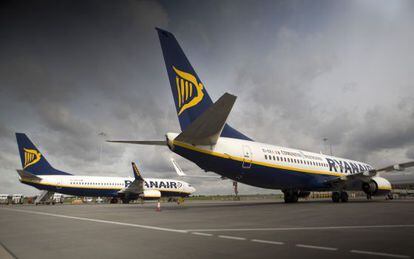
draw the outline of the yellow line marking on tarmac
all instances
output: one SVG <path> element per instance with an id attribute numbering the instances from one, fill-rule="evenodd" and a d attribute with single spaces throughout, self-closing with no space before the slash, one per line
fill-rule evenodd
<path id="1" fill-rule="evenodd" d="M 396 258 L 412 258 L 409 256 L 405 255 L 393 254 L 377 252 L 366 251 L 358 250 L 352 250 L 349 252 L 359 254 L 363 254 L 377 256 L 391 257 Z"/>
<path id="2" fill-rule="evenodd" d="M 338 249 L 339 248 L 328 247 L 318 246 L 308 245 L 300 244 L 296 244 L 297 247 L 306 248 L 313 249 L 326 250 L 333 251 L 337 251 Z"/>

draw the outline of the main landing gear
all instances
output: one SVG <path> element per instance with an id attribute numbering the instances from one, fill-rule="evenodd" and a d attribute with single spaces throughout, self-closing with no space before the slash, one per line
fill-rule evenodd
<path id="1" fill-rule="evenodd" d="M 284 199 L 285 203 L 296 203 L 298 201 L 299 195 L 299 191 L 295 190 L 287 190 L 283 191 L 284 195 Z"/>
<path id="2" fill-rule="evenodd" d="M 340 191 L 342 192 L 332 192 L 332 201 L 336 203 L 341 202 L 339 201 L 344 202 L 348 202 L 348 193 L 344 191 Z"/>

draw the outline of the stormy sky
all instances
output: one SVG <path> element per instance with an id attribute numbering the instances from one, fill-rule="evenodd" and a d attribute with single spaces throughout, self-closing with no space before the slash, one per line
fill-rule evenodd
<path id="1" fill-rule="evenodd" d="M 168 159 L 173 156 L 188 174 L 204 174 L 198 167 L 173 154 L 167 148 L 104 143 L 104 139 L 163 139 L 166 132 L 179 132 L 179 125 L 155 27 L 165 28 L 175 34 L 213 100 L 228 92 L 239 96 L 229 119 L 230 124 L 257 141 L 318 152 L 328 152 L 322 139 L 327 137 L 335 155 L 367 162 L 377 167 L 414 159 L 414 3 L 410 1 L 135 1 L 88 1 L 1 1 L 0 10 L 0 193 L 37 194 L 37 190 L 19 183 L 15 169 L 21 168 L 14 132 L 25 132 L 55 168 L 77 174 L 117 176 L 132 176 L 130 162 L 135 160 L 146 177 L 176 177 Z M 192 180 L 199 194 L 233 193 L 230 181 Z M 240 186 L 240 194 L 275 192 L 257 188 Z"/>

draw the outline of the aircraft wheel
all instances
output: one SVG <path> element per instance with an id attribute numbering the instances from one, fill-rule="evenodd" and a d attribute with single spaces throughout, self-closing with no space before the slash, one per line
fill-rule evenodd
<path id="1" fill-rule="evenodd" d="M 340 193 L 340 198 L 341 202 L 348 202 L 348 193 L 344 191 Z"/>
<path id="2" fill-rule="evenodd" d="M 298 192 L 296 191 L 291 190 L 284 192 L 284 199 L 285 203 L 296 203 L 298 200 Z"/>
<path id="3" fill-rule="evenodd" d="M 336 203 L 337 203 L 339 202 L 341 197 L 339 192 L 332 192 L 332 201 Z"/>

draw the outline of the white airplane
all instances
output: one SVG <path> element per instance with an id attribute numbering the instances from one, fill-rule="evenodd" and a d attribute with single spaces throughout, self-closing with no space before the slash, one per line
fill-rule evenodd
<path id="1" fill-rule="evenodd" d="M 25 134 L 21 133 L 16 133 L 16 137 L 20 154 L 23 169 L 17 170 L 20 182 L 44 191 L 37 199 L 36 203 L 52 197 L 55 192 L 69 195 L 93 197 L 110 197 L 112 202 L 116 202 L 120 198 L 124 204 L 135 199 L 149 200 L 147 199 L 158 199 L 162 197 L 169 197 L 173 198 L 186 197 L 195 191 L 195 188 L 186 182 L 178 180 L 153 178 L 143 178 L 134 162 L 132 164 L 134 174 L 134 178 L 97 176 L 87 176 L 73 175 L 53 168 Z"/>
<path id="2" fill-rule="evenodd" d="M 391 189 L 391 184 L 385 178 L 378 176 L 377 172 L 389 170 L 402 170 L 407 167 L 414 166 L 414 162 L 404 163 L 378 169 L 366 163 L 322 154 L 257 142 L 228 125 L 226 121 L 236 99 L 236 96 L 226 93 L 214 103 L 209 96 L 204 85 L 201 81 L 172 33 L 157 28 L 166 67 L 182 132 L 178 133 L 166 133 L 166 140 L 156 141 L 108 141 L 112 142 L 151 145 L 167 145 L 171 151 L 193 162 L 206 171 L 212 171 L 226 178 L 249 185 L 271 189 L 280 189 L 284 194 L 284 198 L 286 203 L 297 202 L 299 197 L 307 197 L 311 191 L 331 191 L 333 202 L 348 202 L 348 191 L 364 191 L 369 199 L 374 195 L 387 195 Z"/>

